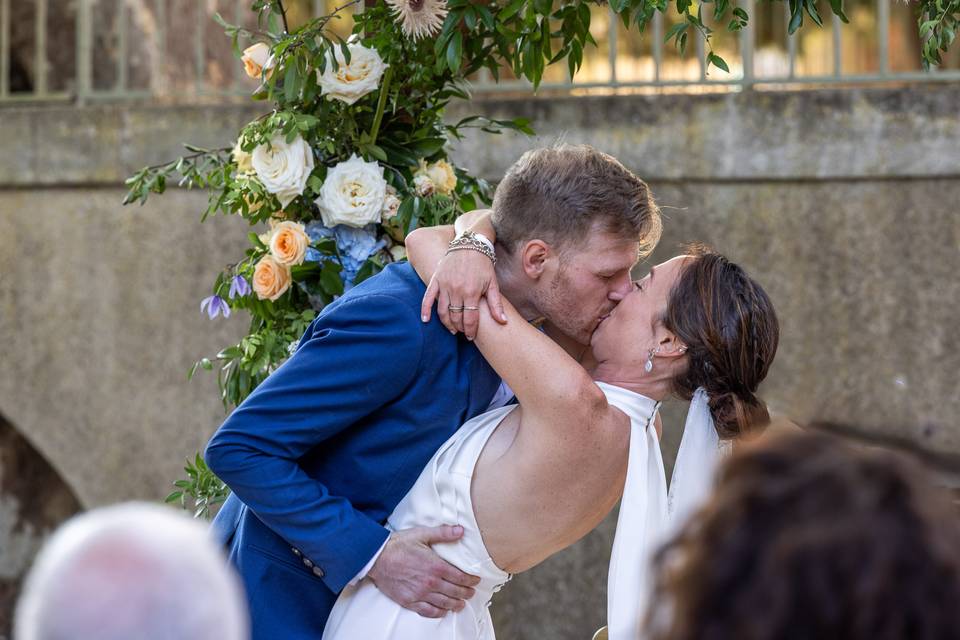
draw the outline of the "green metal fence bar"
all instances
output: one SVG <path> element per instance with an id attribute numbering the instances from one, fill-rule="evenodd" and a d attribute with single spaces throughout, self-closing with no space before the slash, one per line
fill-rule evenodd
<path id="1" fill-rule="evenodd" d="M 889 28 L 889 0 L 877 0 L 877 26 L 879 73 L 885 76 L 889 71 L 889 55 L 888 50 Z"/>
<path id="2" fill-rule="evenodd" d="M 115 19 L 117 24 L 118 42 L 117 71 L 117 76 L 115 87 L 118 92 L 122 92 L 127 89 L 128 79 L 128 26 L 126 6 L 127 8 L 127 0 L 119 0 L 116 8 Z"/>
<path id="3" fill-rule="evenodd" d="M 233 75 L 232 86 L 235 91 L 244 91 L 243 83 L 246 75 L 243 69 L 243 65 L 238 62 L 233 68 Z M 233 0 L 234 7 L 233 22 L 238 25 L 242 22 L 245 9 L 245 0 Z"/>
<path id="4" fill-rule="evenodd" d="M 843 54 L 842 45 L 842 33 L 841 31 L 842 23 L 839 17 L 835 14 L 831 14 L 833 53 L 833 58 L 834 76 L 842 77 Z"/>
<path id="5" fill-rule="evenodd" d="M 797 42 L 797 34 L 789 34 L 789 27 L 791 16 L 789 3 L 784 2 L 784 11 L 786 30 L 785 28 L 788 54 L 789 67 L 788 76 L 791 80 L 796 77 Z"/>
<path id="6" fill-rule="evenodd" d="M 9 57 L 11 48 L 10 41 L 10 0 L 0 0 L 0 98 L 6 98 L 10 93 L 10 61 Z"/>
<path id="7" fill-rule="evenodd" d="M 740 31 L 740 47 L 743 71 L 742 82 L 745 88 L 749 88 L 754 81 L 754 76 L 753 53 L 755 44 L 754 9 L 754 0 L 740 0 L 738 4 L 744 9 L 751 18 L 745 27 Z"/>
<path id="8" fill-rule="evenodd" d="M 610 83 L 613 87 L 617 85 L 617 50 L 618 22 L 619 18 L 612 8 L 608 8 L 609 33 L 608 38 L 608 59 Z"/>
<path id="9" fill-rule="evenodd" d="M 194 36 L 195 66 L 195 79 L 194 88 L 196 95 L 202 95 L 204 91 L 205 44 L 204 40 L 205 34 L 205 23 L 208 18 L 205 11 L 203 2 L 196 2 L 195 5 L 197 13 Z"/>
<path id="10" fill-rule="evenodd" d="M 156 14 L 156 26 L 154 34 L 154 50 L 156 58 L 152 67 L 150 86 L 156 95 L 165 95 L 167 88 L 167 76 L 164 71 L 166 62 L 167 12 L 167 0 L 155 0 Z"/>
<path id="11" fill-rule="evenodd" d="M 663 55 L 663 40 L 664 36 L 663 27 L 663 14 L 659 12 L 654 14 L 653 22 L 652 53 L 654 61 L 654 82 L 659 82 L 661 78 L 660 73 Z"/>
<path id="12" fill-rule="evenodd" d="M 76 33 L 76 43 L 77 47 L 76 60 L 77 75 L 76 80 L 76 93 L 78 104 L 82 105 L 92 92 L 92 33 L 93 29 L 92 12 L 92 0 L 76 0 L 76 18 L 77 22 Z"/>
<path id="13" fill-rule="evenodd" d="M 35 33 L 35 92 L 38 97 L 45 97 L 48 91 L 47 80 L 48 65 L 46 56 L 47 40 L 47 26 L 48 4 L 48 0 L 36 0 Z"/>
<path id="14" fill-rule="evenodd" d="M 705 40 L 702 34 L 699 30 L 695 30 L 695 34 L 696 52 L 699 65 L 699 78 L 700 82 L 707 82 L 707 67 L 705 63 Z"/>

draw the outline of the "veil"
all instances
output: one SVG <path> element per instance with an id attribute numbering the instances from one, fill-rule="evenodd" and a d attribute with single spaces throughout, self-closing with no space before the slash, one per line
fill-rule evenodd
<path id="1" fill-rule="evenodd" d="M 709 408 L 708 397 L 704 389 L 699 388 L 694 395 L 687 415 L 683 434 L 668 493 L 666 489 L 664 468 L 656 435 L 650 427 L 642 433 L 635 429 L 631 436 L 628 471 L 619 513 L 608 578 L 608 636 L 610 640 L 635 640 L 643 637 L 643 626 L 652 592 L 651 561 L 657 550 L 672 534 L 679 530 L 709 496 L 718 464 L 730 449 L 729 443 L 720 443 Z"/>

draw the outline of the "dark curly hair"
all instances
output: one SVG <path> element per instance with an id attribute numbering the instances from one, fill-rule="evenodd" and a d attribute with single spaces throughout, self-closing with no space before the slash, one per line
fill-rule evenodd
<path id="1" fill-rule="evenodd" d="M 771 421 L 765 404 L 754 395 L 767 373 L 776 353 L 779 339 L 779 323 L 773 304 L 761 286 L 738 265 L 702 246 L 694 246 L 687 249 L 696 259 L 685 266 L 670 295 L 663 322 L 686 345 L 689 364 L 685 372 L 673 380 L 674 393 L 688 401 L 700 386 L 706 390 L 713 419 L 720 437 L 726 439 L 760 429 Z"/>
<path id="2" fill-rule="evenodd" d="M 652 640 L 940 640 L 960 638 L 960 519 L 943 491 L 938 490 L 911 460 L 889 451 L 855 449 L 834 436 L 802 433 L 768 438 L 744 448 L 722 468 L 714 497 L 675 539 L 660 551 L 655 561 L 658 609 L 648 619 Z"/>

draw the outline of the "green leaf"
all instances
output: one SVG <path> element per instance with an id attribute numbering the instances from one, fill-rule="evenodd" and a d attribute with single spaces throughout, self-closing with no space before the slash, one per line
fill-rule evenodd
<path id="1" fill-rule="evenodd" d="M 711 51 L 707 56 L 707 66 L 712 63 L 713 64 L 720 69 L 728 73 L 729 73 L 729 68 L 727 64 L 724 59 Z"/>
<path id="2" fill-rule="evenodd" d="M 342 295 L 344 286 L 339 274 L 341 270 L 341 266 L 332 260 L 328 260 L 323 265 L 320 275 L 320 284 L 324 291 L 330 295 Z"/>
<path id="3" fill-rule="evenodd" d="M 688 28 L 689 24 L 685 22 L 675 24 L 669 28 L 664 37 L 664 43 L 668 42 L 682 32 L 683 32 Z"/>
<path id="4" fill-rule="evenodd" d="M 462 48 L 463 42 L 462 33 L 457 30 L 453 35 L 447 47 L 446 56 L 447 65 L 451 72 L 456 73 L 459 71 L 462 58 Z"/>
<path id="5" fill-rule="evenodd" d="M 297 72 L 297 64 L 295 59 L 288 59 L 284 77 L 284 97 L 287 102 L 293 102 L 299 93 L 299 88 Z"/>
<path id="6" fill-rule="evenodd" d="M 497 17 L 501 22 L 505 22 L 510 18 L 517 14 L 523 7 L 526 0 L 513 0 L 507 6 L 498 13 Z"/>

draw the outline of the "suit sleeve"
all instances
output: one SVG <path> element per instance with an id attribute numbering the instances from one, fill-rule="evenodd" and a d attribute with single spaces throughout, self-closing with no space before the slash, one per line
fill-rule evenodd
<path id="1" fill-rule="evenodd" d="M 416 376 L 423 345 L 422 325 L 417 312 L 397 297 L 375 293 L 347 301 L 314 321 L 291 358 L 275 371 L 229 416 L 208 444 L 205 455 L 208 465 L 266 525 L 322 568 L 324 583 L 338 593 L 381 547 L 388 535 L 387 529 L 354 508 L 348 499 L 331 495 L 324 484 L 309 477 L 297 462 L 304 454 L 400 396 Z"/>

